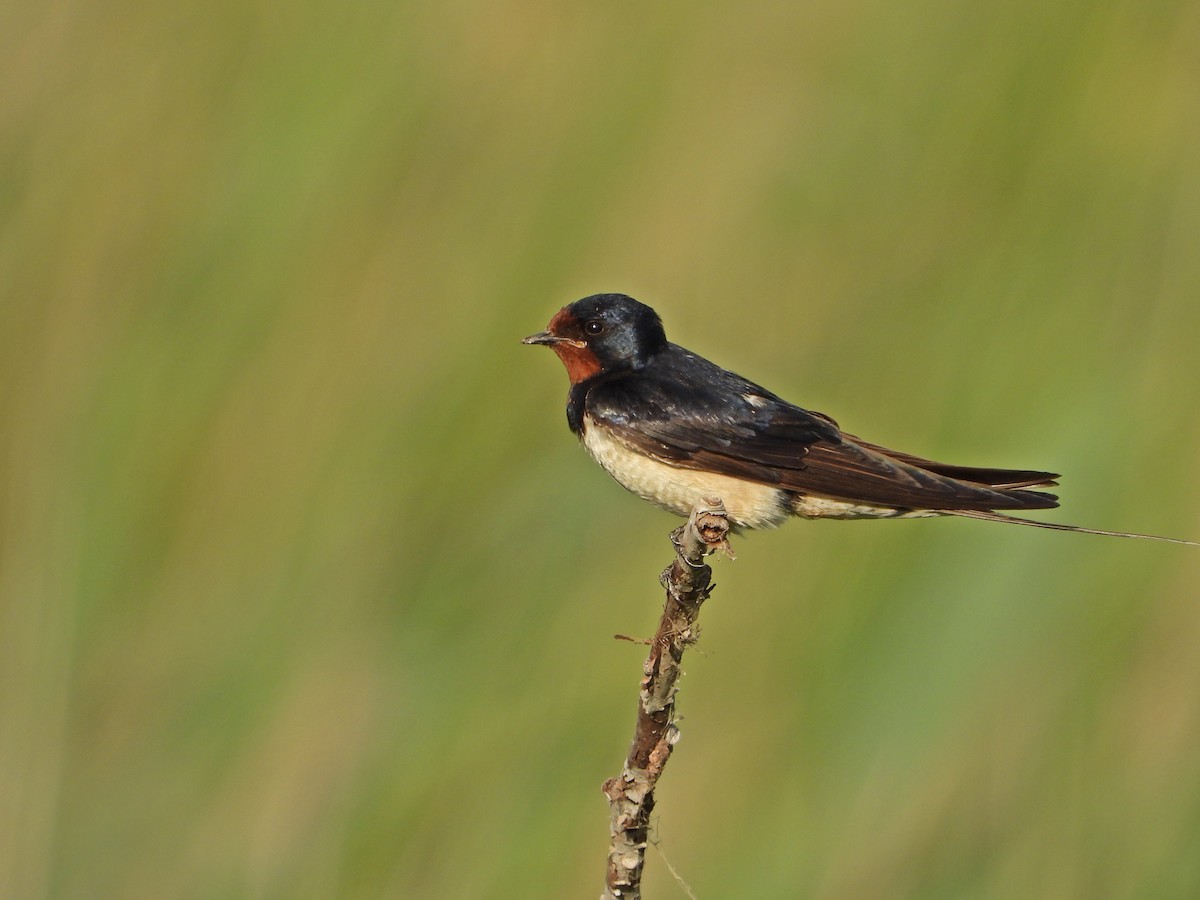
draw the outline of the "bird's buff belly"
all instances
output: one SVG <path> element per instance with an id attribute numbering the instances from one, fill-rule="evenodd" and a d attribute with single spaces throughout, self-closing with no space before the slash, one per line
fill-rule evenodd
<path id="1" fill-rule="evenodd" d="M 787 493 L 781 489 L 714 473 L 686 469 L 668 465 L 630 448 L 589 419 L 585 419 L 582 442 L 589 454 L 617 481 L 629 491 L 665 510 L 686 517 L 697 504 L 707 499 L 721 498 L 733 523 L 744 528 L 772 527 L 783 522 L 789 514 Z"/>
<path id="2" fill-rule="evenodd" d="M 672 466 L 632 449 L 586 416 L 581 441 L 589 454 L 617 481 L 629 491 L 665 510 L 686 517 L 697 504 L 707 499 L 720 498 L 735 526 L 752 529 L 778 526 L 791 515 L 815 518 L 867 518 L 896 517 L 899 511 L 815 496 L 804 496 L 776 487 L 720 474 Z"/>

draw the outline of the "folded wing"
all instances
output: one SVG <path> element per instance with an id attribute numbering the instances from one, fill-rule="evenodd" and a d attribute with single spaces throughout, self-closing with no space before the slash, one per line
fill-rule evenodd
<path id="1" fill-rule="evenodd" d="M 805 494 L 865 504 L 916 510 L 1013 510 L 1057 507 L 1055 495 L 1024 489 L 1053 485 L 1057 476 L 1049 472 L 953 466 L 894 451 L 843 434 L 830 418 L 794 406 L 756 385 L 714 366 L 707 379 L 681 387 L 679 379 L 642 372 L 634 379 L 617 379 L 593 387 L 586 400 L 587 415 L 628 446 L 672 466 L 712 471 Z"/>

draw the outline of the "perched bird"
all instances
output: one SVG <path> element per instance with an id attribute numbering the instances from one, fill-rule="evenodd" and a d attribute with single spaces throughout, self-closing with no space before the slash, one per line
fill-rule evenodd
<path id="1" fill-rule="evenodd" d="M 626 489 L 659 507 L 685 517 L 705 498 L 721 497 L 735 529 L 774 527 L 792 516 L 841 519 L 902 518 L 954 515 L 1061 530 L 1192 544 L 1178 539 L 1084 528 L 1015 517 L 1008 512 L 1058 507 L 1057 496 L 1037 489 L 1054 486 L 1057 474 L 1041 471 L 947 465 L 871 444 L 841 430 L 831 417 L 793 405 L 768 390 L 668 341 L 656 311 L 624 294 L 590 295 L 565 307 L 552 318 L 546 330 L 525 338 L 522 343 L 549 345 L 563 362 L 571 383 L 567 408 L 568 424 L 591 456 Z"/>

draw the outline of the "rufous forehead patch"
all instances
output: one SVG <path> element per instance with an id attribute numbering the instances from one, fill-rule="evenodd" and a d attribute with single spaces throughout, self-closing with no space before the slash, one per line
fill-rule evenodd
<path id="1" fill-rule="evenodd" d="M 552 317 L 547 327 L 547 331 L 556 337 L 565 339 L 553 344 L 552 348 L 564 365 L 572 384 L 577 384 L 601 373 L 602 365 L 595 354 L 579 336 L 579 319 L 565 307 Z"/>
<path id="2" fill-rule="evenodd" d="M 554 315 L 550 321 L 547 330 L 551 333 L 557 335 L 563 334 L 577 324 L 579 320 L 565 307 Z"/>

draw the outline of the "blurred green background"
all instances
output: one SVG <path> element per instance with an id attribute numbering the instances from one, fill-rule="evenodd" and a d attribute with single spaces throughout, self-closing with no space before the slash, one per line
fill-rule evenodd
<path id="1" fill-rule="evenodd" d="M 95 3 L 52 0 L 0 8 L 0 897 L 11 898 L 433 898 L 597 896 L 608 834 L 601 782 L 618 771 L 631 733 L 643 649 L 610 637 L 653 630 L 673 519 L 624 493 L 584 456 L 564 425 L 565 376 L 552 354 L 518 345 L 564 303 L 593 291 L 626 291 L 658 308 L 671 337 L 878 442 L 960 464 L 1045 467 L 1066 473 L 1055 521 L 1200 537 L 1200 8 L 1193 2 L 660 3 Z M 737 562 L 722 561 L 681 697 L 683 739 L 660 787 L 661 850 L 700 897 L 867 898 L 1200 897 L 1200 550 L 960 521 L 796 524 L 739 541 Z M 684 896 L 652 850 L 647 895 Z"/>

